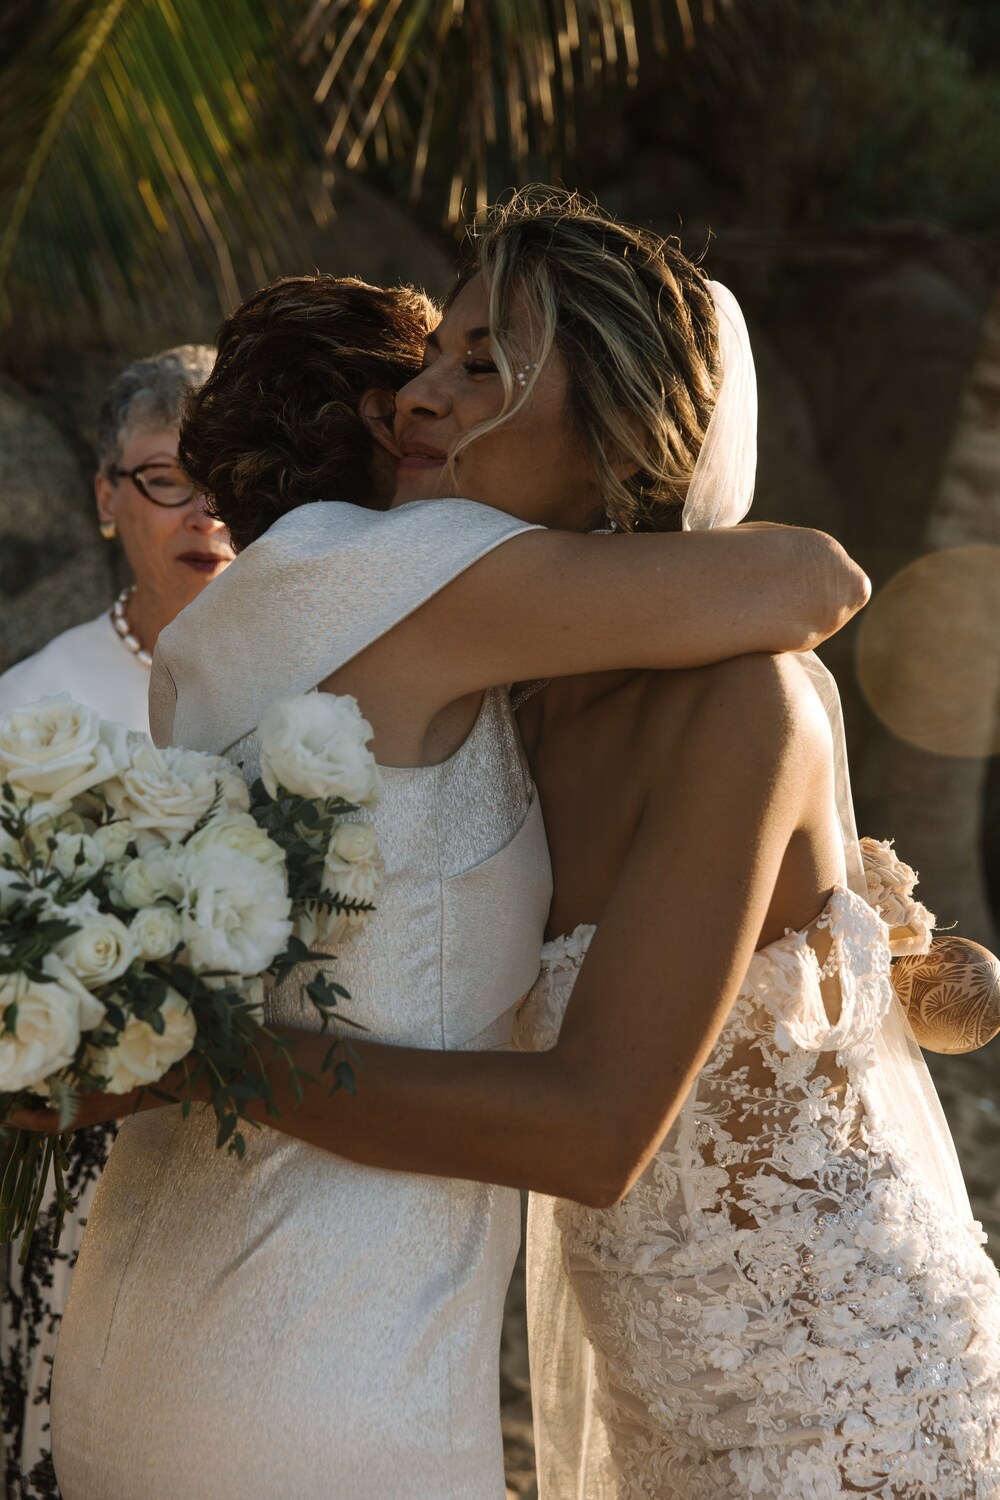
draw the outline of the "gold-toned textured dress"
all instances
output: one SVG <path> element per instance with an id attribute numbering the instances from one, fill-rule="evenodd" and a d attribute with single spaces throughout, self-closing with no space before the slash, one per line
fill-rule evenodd
<path id="1" fill-rule="evenodd" d="M 249 1133 L 243 1164 L 214 1148 L 214 1123 L 202 1108 L 185 1122 L 176 1107 L 129 1119 L 113 1150 L 86 1238 L 57 1354 L 53 1396 L 53 1449 L 64 1500 L 391 1500 L 504 1500 L 497 1366 L 503 1301 L 519 1238 L 519 1195 L 504 1188 L 361 1168 L 271 1129 Z M 387 768 L 375 823 L 387 871 L 376 916 L 339 958 L 335 975 L 352 992 L 347 1011 L 377 1039 L 440 1049 L 507 1046 L 518 1001 L 536 977 L 551 880 L 543 825 L 504 691 L 490 691 L 469 738 L 446 763 L 417 769 Z M 172 629 L 165 650 L 185 743 L 226 745 L 252 777 L 257 746 L 252 730 L 265 699 L 315 683 L 480 555 L 524 526 L 468 502 L 429 502 L 381 517 L 334 504 L 296 511 L 247 551 Z M 199 638 L 214 640 L 219 691 L 229 708 L 212 722 L 187 699 L 188 653 Z M 274 1020 L 307 1027 L 314 1023 L 291 984 L 272 1000 Z M 285 636 L 313 619 L 324 639 L 304 640 L 290 681 Z M 256 646 L 256 672 L 239 662 L 233 633 Z M 276 620 L 257 607 L 266 582 Z M 213 675 L 199 657 L 206 688 Z"/>

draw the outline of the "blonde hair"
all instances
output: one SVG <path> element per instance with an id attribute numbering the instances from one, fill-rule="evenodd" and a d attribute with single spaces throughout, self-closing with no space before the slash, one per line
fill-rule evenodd
<path id="1" fill-rule="evenodd" d="M 720 374 L 716 311 L 706 276 L 681 252 L 678 242 L 621 224 L 575 193 L 534 186 L 517 192 L 490 210 L 484 226 L 472 232 L 476 258 L 449 299 L 477 272 L 482 273 L 488 289 L 493 356 L 503 382 L 504 402 L 498 415 L 463 434 L 449 455 L 453 462 L 467 446 L 508 421 L 528 396 L 554 346 L 567 362 L 569 391 L 574 419 L 590 449 L 609 520 L 622 530 L 662 530 L 676 524 L 717 395 Z"/>

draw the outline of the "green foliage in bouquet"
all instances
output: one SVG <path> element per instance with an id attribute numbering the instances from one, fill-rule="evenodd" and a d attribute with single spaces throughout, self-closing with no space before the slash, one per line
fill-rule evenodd
<path id="1" fill-rule="evenodd" d="M 366 744 L 371 732 L 353 700 L 311 695 L 276 705 L 261 728 L 262 774 L 251 795 L 234 765 L 220 758 L 177 749 L 161 750 L 63 696 L 0 715 L 0 991 L 0 1112 L 48 1107 L 69 1127 L 82 1093 L 94 1090 L 123 1095 L 146 1089 L 164 1102 L 207 1102 L 217 1118 L 216 1146 L 243 1157 L 250 1110 L 277 1118 L 273 1074 L 278 1066 L 296 1099 L 309 1079 L 296 1065 L 288 1042 L 264 1023 L 264 981 L 281 984 L 307 962 L 312 971 L 301 992 L 325 1031 L 348 993 L 324 971 L 333 954 L 316 950 L 352 937 L 372 910 L 381 869 L 371 823 L 355 822 L 378 799 L 378 773 Z M 0 1241 L 24 1235 L 23 1257 L 51 1180 L 56 1238 L 71 1200 L 64 1183 L 65 1140 L 7 1127 L 0 1148 Z M 336 1035 L 324 1062 L 333 1091 L 354 1086 L 349 1052 Z"/>

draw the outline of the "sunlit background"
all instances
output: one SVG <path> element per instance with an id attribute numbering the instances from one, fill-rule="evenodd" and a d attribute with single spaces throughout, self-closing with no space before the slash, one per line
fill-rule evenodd
<path id="1" fill-rule="evenodd" d="M 895 839 L 941 922 L 996 949 L 1000 890 L 1000 534 L 1000 6 L 986 0 L 444 0 L 6 0 L 0 20 L 0 339 L 0 670 L 103 606 L 124 580 L 121 557 L 98 543 L 89 500 L 97 396 L 126 360 L 178 342 L 210 339 L 222 313 L 269 275 L 316 269 L 447 289 L 464 221 L 512 183 L 553 179 L 596 193 L 607 209 L 673 234 L 738 294 L 748 315 L 761 381 L 761 465 L 755 515 L 832 530 L 872 574 L 876 597 L 866 614 L 824 651 L 844 694 L 861 831 Z M 1000 1084 L 991 1050 L 935 1064 L 978 1210 L 1000 1244 Z M 505 1381 L 512 1490 L 530 1494 L 524 1362 L 514 1319 L 508 1332 Z"/>

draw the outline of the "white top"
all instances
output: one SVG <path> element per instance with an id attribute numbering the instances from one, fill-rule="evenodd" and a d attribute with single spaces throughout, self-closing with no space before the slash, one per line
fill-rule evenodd
<path id="1" fill-rule="evenodd" d="M 150 691 L 150 731 L 155 742 L 220 753 L 254 729 L 268 705 L 280 696 L 308 691 L 392 628 L 493 548 L 524 531 L 539 529 L 508 514 L 468 500 L 434 498 L 380 513 L 342 502 L 320 501 L 295 508 L 277 521 L 161 632 L 154 654 Z"/>
<path id="2" fill-rule="evenodd" d="M 65 691 L 78 701 L 99 711 L 102 716 L 124 724 L 130 729 L 148 733 L 148 692 L 150 671 L 121 641 L 111 623 L 110 612 L 104 612 L 94 619 L 61 633 L 35 654 L 14 665 L 0 677 L 0 713 Z"/>

